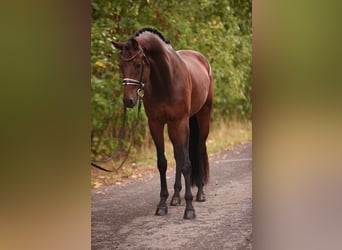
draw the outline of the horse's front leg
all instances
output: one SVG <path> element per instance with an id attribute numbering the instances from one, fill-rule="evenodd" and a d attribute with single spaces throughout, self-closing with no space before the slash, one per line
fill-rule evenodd
<path id="1" fill-rule="evenodd" d="M 168 191 L 166 178 L 167 162 L 164 151 L 164 137 L 163 132 L 164 124 L 162 124 L 155 122 L 150 122 L 149 120 L 149 125 L 152 137 L 154 141 L 156 147 L 157 155 L 157 164 L 160 175 L 161 190 L 160 193 L 160 201 L 157 207 L 155 215 L 162 216 L 167 214 L 168 210 L 166 202 L 169 195 Z"/>
<path id="2" fill-rule="evenodd" d="M 169 135 L 174 147 L 174 154 L 176 162 L 176 171 L 175 192 L 172 201 L 177 200 L 180 202 L 179 194 L 181 187 L 181 174 L 183 174 L 185 181 L 185 194 L 186 206 L 184 214 L 184 219 L 193 219 L 196 217 L 194 208 L 192 204 L 193 196 L 191 192 L 191 185 L 190 181 L 191 173 L 191 163 L 189 157 L 189 126 L 188 119 L 184 119 L 182 120 L 168 125 L 168 129 Z"/>

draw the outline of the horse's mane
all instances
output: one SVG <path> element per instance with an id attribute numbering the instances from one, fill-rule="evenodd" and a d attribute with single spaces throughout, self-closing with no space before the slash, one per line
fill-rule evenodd
<path id="1" fill-rule="evenodd" d="M 154 34 L 158 36 L 161 40 L 167 44 L 170 44 L 170 41 L 165 39 L 165 38 L 162 33 L 157 30 L 153 28 L 147 27 L 144 28 L 135 33 L 132 37 L 133 38 L 137 37 L 141 34 L 145 32 L 149 32 Z"/>

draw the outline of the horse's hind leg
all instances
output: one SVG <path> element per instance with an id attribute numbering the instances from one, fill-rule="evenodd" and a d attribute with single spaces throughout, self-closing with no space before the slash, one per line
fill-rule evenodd
<path id="1" fill-rule="evenodd" d="M 181 170 L 177 170 L 176 168 L 175 180 L 174 189 L 174 193 L 172 197 L 170 205 L 173 206 L 177 206 L 181 204 L 180 192 L 182 188 L 181 181 L 181 174 L 182 174 Z"/>
<path id="2" fill-rule="evenodd" d="M 173 206 L 177 206 L 181 204 L 180 192 L 182 188 L 181 180 L 182 170 L 178 163 L 177 162 L 177 158 L 179 158 L 179 153 L 176 152 L 177 150 L 175 145 L 177 140 L 178 139 L 173 138 L 174 136 L 177 138 L 177 134 L 173 132 L 176 129 L 170 129 L 168 126 L 169 131 L 169 135 L 174 147 L 174 156 L 176 160 L 176 169 L 175 178 L 174 189 L 174 193 L 171 200 L 170 205 Z M 177 146 L 178 148 L 181 146 Z"/>
<path id="3" fill-rule="evenodd" d="M 203 188 L 207 181 L 208 170 L 207 168 L 209 167 L 207 151 L 206 144 L 206 139 L 200 137 L 202 137 L 200 134 L 199 143 L 199 173 L 197 177 L 196 184 L 198 188 L 198 191 L 196 197 L 196 201 L 203 202 L 206 200 L 205 194 L 204 193 Z M 206 132 L 204 130 L 204 136 Z"/>
<path id="4" fill-rule="evenodd" d="M 149 123 L 151 134 L 155 144 L 157 153 L 157 162 L 158 168 L 160 175 L 161 190 L 160 193 L 160 201 L 157 207 L 155 215 L 162 216 L 167 214 L 168 210 L 167 206 L 166 201 L 169 195 L 168 191 L 166 178 L 167 162 L 164 152 L 164 138 L 163 131 L 164 125 L 162 124 L 150 122 Z"/>
<path id="5" fill-rule="evenodd" d="M 209 133 L 210 125 L 210 118 L 212 107 L 212 103 L 209 99 L 196 116 L 198 127 L 198 155 L 199 159 L 198 164 L 198 173 L 196 183 L 198 190 L 196 197 L 196 201 L 203 202 L 206 200 L 205 195 L 203 190 L 203 186 L 208 182 L 209 174 L 209 164 L 207 151 L 206 142 Z"/>
<path id="6" fill-rule="evenodd" d="M 174 193 L 171 200 L 170 205 L 173 206 L 177 206 L 181 204 L 180 192 L 182 188 L 181 182 L 181 178 L 182 172 L 181 168 L 177 167 L 179 168 L 176 167 L 175 179 L 174 188 Z M 178 159 L 177 158 L 176 154 L 174 154 L 176 159 Z"/>
<path id="7" fill-rule="evenodd" d="M 191 164 L 189 156 L 189 125 L 188 118 L 184 118 L 184 119 L 177 121 L 168 124 L 168 129 L 169 135 L 174 147 L 174 154 L 176 161 L 176 172 L 175 193 L 173 197 L 179 197 L 180 185 L 180 176 L 182 172 L 185 180 L 185 195 L 186 207 L 184 213 L 184 219 L 195 219 L 195 211 L 192 204 L 193 197 L 191 191 L 191 185 L 190 181 L 191 175 Z"/>
<path id="8" fill-rule="evenodd" d="M 202 143 L 200 140 L 199 126 L 198 122 L 197 115 L 194 115 L 194 116 L 190 118 L 189 123 L 190 130 L 189 153 L 191 164 L 192 169 L 191 182 L 192 185 L 196 185 L 198 188 L 198 192 L 196 197 L 196 201 L 205 201 L 205 198 L 203 190 L 204 183 L 203 179 L 204 173 L 203 159 L 203 155 L 200 154 L 200 151 Z"/>

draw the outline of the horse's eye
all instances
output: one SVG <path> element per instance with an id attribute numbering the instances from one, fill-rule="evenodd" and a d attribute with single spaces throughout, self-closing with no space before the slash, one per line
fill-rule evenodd
<path id="1" fill-rule="evenodd" d="M 139 69 L 141 65 L 140 63 L 137 63 L 136 66 L 137 69 Z"/>

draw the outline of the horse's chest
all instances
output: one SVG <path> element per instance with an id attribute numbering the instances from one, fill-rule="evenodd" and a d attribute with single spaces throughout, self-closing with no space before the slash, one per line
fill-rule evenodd
<path id="1" fill-rule="evenodd" d="M 185 104 L 180 103 L 168 104 L 162 103 L 164 104 L 156 104 L 148 106 L 145 105 L 145 111 L 149 119 L 162 121 L 166 122 L 168 121 L 181 119 L 186 115 L 188 114 L 188 109 Z"/>

